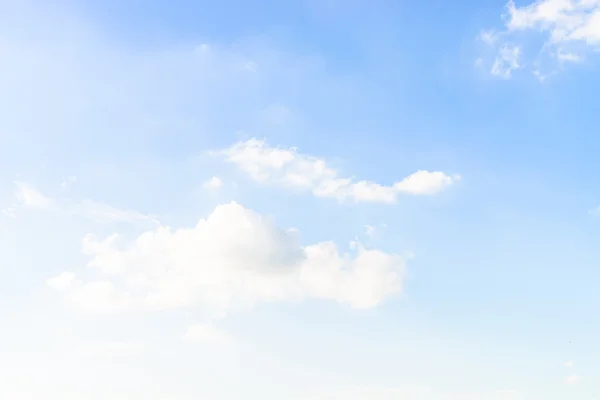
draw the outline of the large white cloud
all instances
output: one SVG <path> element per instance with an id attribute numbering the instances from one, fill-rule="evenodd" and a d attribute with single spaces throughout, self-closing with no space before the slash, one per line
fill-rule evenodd
<path id="1" fill-rule="evenodd" d="M 365 180 L 356 181 L 352 178 L 340 176 L 339 172 L 328 165 L 324 159 L 300 153 L 295 148 L 287 149 L 272 147 L 262 140 L 251 139 L 246 141 L 236 143 L 226 149 L 215 153 L 225 157 L 227 161 L 235 164 L 257 182 L 272 184 L 286 188 L 309 191 L 318 197 L 325 197 L 334 198 L 340 201 L 391 203 L 396 202 L 398 194 L 429 195 L 440 192 L 460 179 L 460 175 L 449 175 L 443 172 L 420 170 L 389 186 Z"/>
<path id="2" fill-rule="evenodd" d="M 202 219 L 192 228 L 173 229 L 162 226 L 146 232 L 129 242 L 123 242 L 117 234 L 101 240 L 89 234 L 84 238 L 82 251 L 90 258 L 87 271 L 67 272 L 49 280 L 48 284 L 66 295 L 69 300 L 82 309 L 101 311 L 143 309 L 164 309 L 191 306 L 196 306 L 219 312 L 251 306 L 260 302 L 283 301 L 298 301 L 309 298 L 335 301 L 359 309 L 374 307 L 401 290 L 405 273 L 405 262 L 401 256 L 356 246 L 354 255 L 340 253 L 333 242 L 322 242 L 302 247 L 296 231 L 277 228 L 271 221 L 234 202 L 217 207 L 206 219 Z"/>

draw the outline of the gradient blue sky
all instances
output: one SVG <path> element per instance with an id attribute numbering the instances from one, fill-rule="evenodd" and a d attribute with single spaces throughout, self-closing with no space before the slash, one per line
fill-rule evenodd
<path id="1" fill-rule="evenodd" d="M 592 400 L 600 397 L 599 337 L 600 229 L 600 187 L 594 183 L 600 164 L 600 139 L 596 136 L 600 0 L 484 1 L 168 1 L 0 1 L 0 338 L 0 399 L 98 399 L 484 400 Z M 121 236 L 117 248 L 101 241 L 115 232 Z M 322 254 L 333 243 L 342 264 Z M 110 284 L 114 292 L 89 289 L 99 280 Z"/>

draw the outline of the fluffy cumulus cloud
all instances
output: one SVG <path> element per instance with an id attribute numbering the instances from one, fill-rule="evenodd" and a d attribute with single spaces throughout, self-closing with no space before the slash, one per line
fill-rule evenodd
<path id="1" fill-rule="evenodd" d="M 164 309 L 195 306 L 221 313 L 231 309 L 248 307 L 260 302 L 283 301 L 299 301 L 309 298 L 335 301 L 359 309 L 375 307 L 389 297 L 401 292 L 405 270 L 404 258 L 358 245 L 351 254 L 341 253 L 333 242 L 322 242 L 306 246 L 300 245 L 297 231 L 280 229 L 270 220 L 234 202 L 219 206 L 205 219 L 201 219 L 194 227 L 177 229 L 162 226 L 144 233 L 129 242 L 116 235 L 101 239 L 91 235 L 84 237 L 81 251 L 90 258 L 87 271 L 67 272 L 48 280 L 48 285 L 64 294 L 73 304 L 82 309 L 100 311 L 119 310 Z"/>
<path id="2" fill-rule="evenodd" d="M 213 153 L 223 156 L 227 161 L 236 165 L 251 178 L 259 183 L 270 184 L 289 189 L 307 191 L 318 197 L 333 198 L 342 201 L 387 203 L 395 203 L 399 194 L 422 195 L 430 195 L 438 193 L 460 180 L 460 175 L 449 175 L 443 172 L 435 171 L 420 170 L 388 186 L 371 181 L 361 180 L 357 181 L 349 177 L 342 177 L 338 171 L 327 164 L 324 159 L 300 153 L 294 148 L 287 149 L 269 146 L 264 140 L 251 139 L 246 141 L 236 143 L 226 149 Z"/>
<path id="3" fill-rule="evenodd" d="M 503 15 L 504 27 L 500 30 L 485 31 L 480 36 L 481 41 L 496 51 L 491 64 L 490 73 L 505 78 L 510 78 L 513 71 L 528 66 L 531 72 L 539 78 L 543 79 L 568 63 L 581 62 L 600 47 L 600 0 L 541 0 L 519 5 L 511 0 L 507 4 Z M 525 54 L 520 50 L 527 46 L 529 53 Z"/>

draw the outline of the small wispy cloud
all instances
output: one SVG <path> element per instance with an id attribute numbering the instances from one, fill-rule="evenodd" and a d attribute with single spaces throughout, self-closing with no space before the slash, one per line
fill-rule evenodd
<path id="1" fill-rule="evenodd" d="M 504 45 L 499 51 L 495 59 L 490 72 L 492 75 L 506 79 L 511 79 L 513 71 L 521 68 L 520 59 L 521 52 L 519 47 L 517 46 Z"/>
<path id="2" fill-rule="evenodd" d="M 21 204 L 26 207 L 40 209 L 49 209 L 55 206 L 54 202 L 49 198 L 45 196 L 29 184 L 24 182 L 17 181 L 15 183 L 16 187 L 15 196 L 16 200 Z"/>
<path id="3" fill-rule="evenodd" d="M 77 182 L 77 177 L 75 176 L 70 176 L 66 177 L 63 177 L 62 181 L 60 186 L 64 189 L 65 189 L 73 185 Z"/>
<path id="4" fill-rule="evenodd" d="M 375 227 L 370 225 L 366 225 L 365 228 L 365 234 L 370 237 L 374 236 L 376 232 L 376 228 Z"/>
<path id="5" fill-rule="evenodd" d="M 132 210 L 124 210 L 102 203 L 90 200 L 84 200 L 65 208 L 65 212 L 71 215 L 86 218 L 98 222 L 124 222 L 128 223 L 141 222 L 150 222 L 154 224 L 160 225 L 160 223 L 156 217 L 148 215 Z"/>
<path id="6" fill-rule="evenodd" d="M 492 58 L 490 72 L 494 76 L 509 79 L 515 70 L 524 69 L 526 65 L 532 67 L 531 71 L 541 82 L 567 65 L 584 61 L 586 57 L 600 49 L 600 0 L 541 0 L 533 1 L 528 4 L 518 5 L 512 0 L 506 4 L 502 19 L 504 23 L 502 28 L 498 30 L 491 29 L 483 30 L 478 36 L 479 40 L 496 53 Z M 523 49 L 525 46 L 529 49 L 526 55 L 521 51 L 517 54 L 514 49 Z M 524 62 L 525 56 L 529 62 Z"/>
<path id="7" fill-rule="evenodd" d="M 226 161 L 234 164 L 256 182 L 264 184 L 268 184 L 296 191 L 308 191 L 317 197 L 334 198 L 341 202 L 347 201 L 379 203 L 396 203 L 398 195 L 434 195 L 441 192 L 461 180 L 461 176 L 457 174 L 449 174 L 439 171 L 419 170 L 390 185 L 383 185 L 375 182 L 364 180 L 358 181 L 351 177 L 341 177 L 339 171 L 329 166 L 325 159 L 298 152 L 296 148 L 289 148 L 271 147 L 263 140 L 251 139 L 246 141 L 239 142 L 223 150 L 210 152 L 214 155 L 222 156 Z"/>
<path id="8" fill-rule="evenodd" d="M 2 215 L 12 218 L 17 218 L 19 208 L 25 208 L 47 210 L 54 208 L 55 206 L 54 202 L 50 198 L 43 195 L 31 185 L 25 182 L 17 181 L 15 183 L 14 200 L 15 202 L 9 206 L 2 209 Z"/>
<path id="9" fill-rule="evenodd" d="M 14 207 L 8 207 L 3 209 L 2 208 L 1 212 L 3 216 L 11 218 L 16 218 L 17 216 L 17 209 Z"/>
<path id="10" fill-rule="evenodd" d="M 600 206 L 597 206 L 588 210 L 588 214 L 594 217 L 600 217 Z"/>
<path id="11" fill-rule="evenodd" d="M 98 222 L 125 222 L 129 223 L 145 221 L 160 225 L 160 222 L 153 216 L 148 215 L 131 210 L 124 210 L 102 203 L 97 202 L 90 200 L 84 200 L 77 202 L 58 202 L 43 194 L 32 185 L 24 182 L 15 182 L 16 187 L 15 194 L 15 203 L 2 211 L 5 215 L 16 218 L 20 209 L 34 209 L 52 211 L 88 219 Z"/>
<path id="12" fill-rule="evenodd" d="M 565 379 L 565 384 L 568 385 L 575 385 L 581 382 L 582 378 L 581 376 L 577 375 L 571 375 Z"/>
<path id="13" fill-rule="evenodd" d="M 497 35 L 494 31 L 488 30 L 489 31 L 484 31 L 480 32 L 479 37 L 478 35 L 479 40 L 488 45 L 493 45 L 496 43 L 497 39 Z"/>
<path id="14" fill-rule="evenodd" d="M 223 183 L 221 179 L 215 176 L 213 176 L 213 177 L 206 181 L 203 186 L 207 189 L 215 190 L 220 189 L 223 185 Z"/>

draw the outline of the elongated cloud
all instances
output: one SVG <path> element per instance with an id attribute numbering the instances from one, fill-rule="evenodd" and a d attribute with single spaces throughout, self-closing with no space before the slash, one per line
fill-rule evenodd
<path id="1" fill-rule="evenodd" d="M 227 161 L 236 165 L 258 183 L 270 184 L 289 189 L 308 191 L 317 197 L 334 198 L 340 201 L 370 202 L 377 203 L 395 203 L 399 194 L 422 195 L 432 195 L 442 191 L 460 179 L 460 175 L 449 175 L 443 172 L 420 170 L 389 186 L 370 181 L 362 180 L 357 181 L 349 177 L 341 177 L 338 171 L 329 166 L 324 159 L 300 153 L 295 148 L 287 149 L 270 147 L 265 141 L 253 139 L 243 142 L 239 142 L 226 149 L 216 153 L 223 156 Z"/>
<path id="2" fill-rule="evenodd" d="M 46 196 L 36 189 L 33 185 L 23 182 L 15 182 L 16 187 L 15 196 L 16 203 L 10 207 L 3 210 L 3 213 L 8 214 L 13 217 L 17 217 L 17 213 L 19 209 L 38 209 L 59 212 L 67 215 L 85 218 L 98 222 L 125 222 L 130 223 L 142 221 L 147 221 L 157 224 L 159 223 L 154 217 L 131 210 L 124 210 L 102 203 L 91 200 L 84 200 L 77 202 L 59 202 Z"/>

